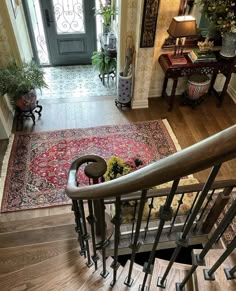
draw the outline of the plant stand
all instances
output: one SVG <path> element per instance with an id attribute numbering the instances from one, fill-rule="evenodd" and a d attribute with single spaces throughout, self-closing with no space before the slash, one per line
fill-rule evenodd
<path id="1" fill-rule="evenodd" d="M 32 107 L 27 109 L 28 108 L 24 108 L 24 109 L 17 106 L 16 107 L 16 115 L 17 121 L 16 130 L 20 130 L 19 127 L 20 123 L 21 125 L 21 129 L 23 126 L 23 119 L 26 118 L 31 118 L 33 122 L 33 125 L 35 125 L 35 113 L 37 113 L 39 117 L 41 117 L 42 105 L 40 105 L 39 106 L 38 101 L 36 101 L 35 106 Z"/>
<path id="2" fill-rule="evenodd" d="M 116 72 L 117 71 L 113 70 L 111 71 L 107 74 L 99 74 L 99 77 L 103 85 L 105 86 L 105 80 L 107 80 L 106 84 L 109 86 L 109 82 L 110 78 L 111 78 L 113 82 L 116 77 Z"/>

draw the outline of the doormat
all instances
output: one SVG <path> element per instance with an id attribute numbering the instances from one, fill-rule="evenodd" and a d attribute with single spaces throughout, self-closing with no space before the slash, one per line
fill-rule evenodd
<path id="1" fill-rule="evenodd" d="M 146 165 L 173 154 L 180 148 L 167 120 L 157 120 L 155 121 L 150 121 L 108 126 L 42 132 L 32 133 L 16 133 L 14 137 L 6 174 L 1 210 L 3 212 L 7 212 L 48 207 L 71 204 L 71 200 L 65 195 L 65 187 L 67 183 L 67 178 L 70 165 L 74 160 L 83 155 L 94 154 L 101 156 L 106 160 L 115 155 L 127 160 L 138 158 Z M 82 184 L 88 184 L 88 180 L 85 179 Z"/>

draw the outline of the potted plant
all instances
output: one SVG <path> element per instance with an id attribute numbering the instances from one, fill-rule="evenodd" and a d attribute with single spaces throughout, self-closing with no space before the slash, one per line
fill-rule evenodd
<path id="1" fill-rule="evenodd" d="M 92 59 L 92 63 L 99 72 L 99 77 L 103 82 L 104 85 L 104 79 L 105 75 L 110 75 L 108 74 L 115 70 L 116 66 L 116 58 L 112 57 L 108 55 L 103 51 L 95 51 L 92 56 L 91 61 Z"/>
<path id="2" fill-rule="evenodd" d="M 35 107 L 36 106 L 37 98 L 36 94 L 35 89 L 40 89 L 48 87 L 44 79 L 44 73 L 42 69 L 38 65 L 32 61 L 28 63 L 24 63 L 18 67 L 14 61 L 10 61 L 8 65 L 0 68 L 0 95 L 3 95 L 7 93 L 14 102 L 15 106 L 21 110 L 26 111 Z"/>
<path id="3" fill-rule="evenodd" d="M 235 11 L 236 7 L 235 0 L 224 0 L 226 1 L 218 0 L 198 0 L 197 3 L 201 6 L 203 15 L 204 14 L 211 24 L 213 24 L 217 30 L 221 33 L 222 39 L 222 47 L 220 53 L 222 56 L 230 58 L 235 56 L 236 40 L 236 32 Z"/>
<path id="4" fill-rule="evenodd" d="M 95 10 L 95 14 L 97 15 L 101 15 L 102 16 L 103 24 L 103 33 L 108 33 L 110 30 L 111 23 L 112 17 L 113 16 L 116 14 L 111 4 L 111 1 L 109 0 L 105 0 L 105 4 L 103 4 L 101 0 L 99 0 L 99 9 Z"/>

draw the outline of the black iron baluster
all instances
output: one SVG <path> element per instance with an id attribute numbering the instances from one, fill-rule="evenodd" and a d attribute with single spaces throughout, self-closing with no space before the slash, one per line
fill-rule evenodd
<path id="1" fill-rule="evenodd" d="M 213 227 L 215 223 L 219 217 L 227 203 L 228 203 L 230 199 L 230 195 L 234 187 L 228 187 L 223 189 L 223 192 L 220 192 L 217 196 L 206 218 L 205 218 L 201 228 L 202 233 L 207 234 L 208 234 Z"/>
<path id="2" fill-rule="evenodd" d="M 194 255 L 193 256 L 193 265 L 190 270 L 181 283 L 176 283 L 176 290 L 179 291 L 185 291 L 184 287 L 185 285 L 192 276 L 193 272 L 194 273 L 198 266 L 203 266 L 205 265 L 204 260 L 205 257 L 208 252 L 216 241 L 218 237 L 222 232 L 223 229 L 225 229 L 226 225 L 233 219 L 236 214 L 236 201 L 234 201 L 231 206 L 230 208 L 220 223 L 217 228 L 207 242 L 200 254 Z"/>
<path id="3" fill-rule="evenodd" d="M 84 208 L 84 204 L 82 200 L 79 200 L 79 204 L 81 212 L 82 223 L 83 231 L 83 240 L 85 241 L 87 256 L 88 261 L 87 262 L 87 266 L 90 267 L 94 264 L 92 263 L 90 254 L 89 239 L 90 237 L 87 231 L 87 227 L 86 222 Z"/>
<path id="4" fill-rule="evenodd" d="M 143 212 L 146 200 L 147 192 L 147 190 L 142 190 L 142 191 L 139 208 L 138 212 L 138 216 L 137 220 L 135 233 L 133 241 L 130 246 L 131 250 L 132 250 L 130 263 L 128 275 L 124 283 L 126 285 L 130 287 L 131 287 L 132 283 L 133 283 L 133 279 L 131 278 L 132 274 L 133 266 L 135 259 L 136 254 L 139 249 L 141 245 L 141 242 L 139 242 L 139 238 L 140 230 L 142 219 Z"/>
<path id="5" fill-rule="evenodd" d="M 236 279 L 236 264 L 234 267 L 230 268 L 225 268 L 224 270 L 227 280 L 229 280 Z"/>
<path id="6" fill-rule="evenodd" d="M 189 218 L 187 223 L 182 233 L 178 233 L 176 240 L 177 247 L 175 249 L 170 260 L 163 277 L 158 277 L 158 281 L 157 286 L 163 288 L 165 288 L 166 284 L 166 279 L 172 266 L 174 263 L 182 247 L 187 247 L 188 245 L 188 239 L 187 237 L 191 229 L 196 217 L 197 216 L 202 205 L 209 191 L 211 186 L 214 181 L 217 174 L 219 170 L 221 165 L 217 165 L 213 167 L 202 192 L 201 195 L 197 201 L 197 202 L 190 217 Z"/>
<path id="7" fill-rule="evenodd" d="M 80 254 L 86 257 L 86 250 L 83 238 L 83 234 L 84 236 L 81 220 L 81 216 L 77 200 L 72 200 L 73 210 L 75 218 L 76 227 L 75 229 L 78 235 L 78 239 L 80 246 Z"/>
<path id="8" fill-rule="evenodd" d="M 149 205 L 149 211 L 146 224 L 145 229 L 144 238 L 144 242 L 146 240 L 146 236 L 148 231 L 148 228 L 150 220 L 151 212 L 153 208 L 153 204 L 154 198 L 153 199 L 152 197 L 151 202 Z"/>
<path id="9" fill-rule="evenodd" d="M 226 259 L 232 252 L 235 249 L 236 245 L 236 235 L 232 241 L 231 241 L 229 245 L 228 244 L 225 251 L 221 256 L 210 269 L 204 269 L 203 271 L 205 280 L 209 280 L 211 281 L 215 280 L 214 272 L 215 272 Z"/>
<path id="10" fill-rule="evenodd" d="M 201 220 L 202 219 L 205 212 L 209 204 L 212 199 L 212 197 L 215 191 L 215 190 L 216 189 L 212 190 L 211 194 L 208 196 L 206 204 L 203 208 L 201 213 L 197 221 L 196 222 L 194 229 L 193 227 L 193 231 L 194 233 L 197 229 L 198 224 Z"/>
<path id="11" fill-rule="evenodd" d="M 200 193 L 200 191 L 197 191 L 194 199 L 190 209 L 187 216 L 184 224 L 182 230 L 183 232 L 183 228 L 184 229 L 189 218 L 191 214 L 197 200 Z"/>
<path id="12" fill-rule="evenodd" d="M 132 223 L 132 227 L 131 236 L 130 243 L 132 244 L 134 232 L 134 228 L 136 220 L 136 213 L 138 202 L 136 199 L 135 201 L 133 214 Z M 128 202 L 129 204 L 129 201 Z"/>
<path id="13" fill-rule="evenodd" d="M 159 225 L 155 239 L 154 243 L 153 244 L 152 250 L 147 263 L 144 264 L 144 266 L 143 270 L 145 273 L 143 281 L 142 286 L 140 286 L 140 290 L 143 291 L 145 290 L 145 285 L 147 280 L 148 274 L 152 273 L 154 258 L 155 260 L 155 252 L 159 242 L 162 232 L 166 220 L 171 220 L 172 216 L 172 211 L 171 204 L 173 200 L 180 179 L 176 179 L 178 180 L 174 180 L 171 190 L 168 196 L 167 197 L 164 205 L 160 207 L 160 220 Z"/>
<path id="14" fill-rule="evenodd" d="M 169 231 L 168 234 L 169 235 L 170 235 L 172 230 L 175 223 L 176 218 L 178 214 L 180 206 L 183 204 L 183 200 L 185 193 L 182 193 L 182 194 L 179 200 L 178 201 L 178 206 L 176 210 L 175 214 L 171 222 L 170 226 L 171 226 Z"/>
<path id="15" fill-rule="evenodd" d="M 117 271 L 120 265 L 118 262 L 118 250 L 120 235 L 121 216 L 121 199 L 119 195 L 117 198 L 116 196 L 115 209 L 115 215 L 112 220 L 112 222 L 115 226 L 114 245 L 114 257 L 112 265 L 111 263 L 111 267 L 113 270 L 113 280 L 111 284 L 111 288 L 112 287 L 115 285 L 117 278 Z"/>
<path id="16" fill-rule="evenodd" d="M 101 238 L 102 240 L 98 248 L 98 244 L 97 247 L 97 248 L 102 249 L 102 257 L 103 271 L 99 274 L 104 278 L 106 278 L 107 277 L 109 273 L 106 269 L 106 248 L 109 244 L 109 242 L 106 238 L 106 229 L 105 212 L 105 208 L 104 201 L 105 200 L 101 199 L 97 202 L 99 202 L 100 222 L 101 220 L 102 225 L 100 225 L 101 229 Z"/>
<path id="17" fill-rule="evenodd" d="M 91 200 L 88 200 L 89 217 L 88 215 L 87 220 L 90 225 L 92 238 L 92 242 L 93 254 L 92 259 L 94 263 L 95 267 L 95 270 L 97 270 L 98 266 L 97 267 L 97 262 L 99 259 L 98 254 L 97 256 L 96 246 L 95 229 L 96 217 L 94 216 L 93 205 Z"/>

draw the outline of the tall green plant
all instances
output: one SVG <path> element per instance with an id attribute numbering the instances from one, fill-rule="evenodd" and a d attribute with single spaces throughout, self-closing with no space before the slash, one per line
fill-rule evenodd
<path id="1" fill-rule="evenodd" d="M 45 87 L 48 87 L 44 79 L 44 73 L 42 69 L 38 65 L 32 61 L 28 63 L 24 63 L 18 67 L 14 61 L 12 61 L 6 66 L 0 68 L 0 95 L 4 95 L 6 93 L 14 97 L 17 97 L 28 92 L 33 89 L 41 89 Z"/>
<path id="2" fill-rule="evenodd" d="M 116 67 L 116 58 L 111 57 L 104 53 L 106 52 L 103 51 L 95 51 L 91 59 L 92 61 L 92 65 L 93 65 L 98 69 L 101 74 L 107 74 L 113 69 Z"/>

